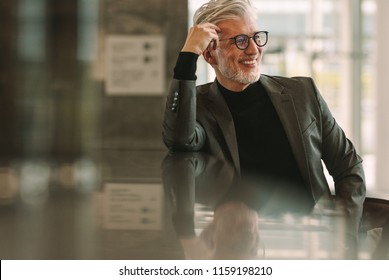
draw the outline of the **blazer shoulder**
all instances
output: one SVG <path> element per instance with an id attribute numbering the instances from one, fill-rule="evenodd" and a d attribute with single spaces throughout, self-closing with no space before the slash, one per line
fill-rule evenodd
<path id="1" fill-rule="evenodd" d="M 201 95 L 206 94 L 210 91 L 210 88 L 213 82 L 210 82 L 208 83 L 196 86 L 196 91 L 197 95 Z"/>
<path id="2" fill-rule="evenodd" d="M 263 84 L 267 86 L 266 89 L 276 89 L 284 94 L 290 94 L 294 96 L 302 98 L 306 98 L 309 96 L 317 96 L 319 92 L 315 84 L 314 80 L 310 77 L 299 76 L 293 77 L 271 76 L 264 76 L 263 80 Z"/>
<path id="3" fill-rule="evenodd" d="M 303 76 L 286 77 L 282 76 L 276 76 L 262 75 L 265 77 L 263 78 L 273 82 L 274 82 L 282 86 L 287 88 L 302 85 L 306 85 L 308 84 L 313 85 L 314 83 L 313 79 L 311 77 Z"/>

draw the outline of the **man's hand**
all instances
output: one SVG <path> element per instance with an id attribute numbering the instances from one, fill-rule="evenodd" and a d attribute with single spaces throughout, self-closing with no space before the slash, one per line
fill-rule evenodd
<path id="1" fill-rule="evenodd" d="M 210 46 L 215 49 L 218 43 L 218 33 L 221 31 L 219 27 L 214 24 L 210 23 L 204 23 L 191 27 L 187 36 L 186 41 L 181 51 L 184 52 L 192 52 L 200 55 Z"/>

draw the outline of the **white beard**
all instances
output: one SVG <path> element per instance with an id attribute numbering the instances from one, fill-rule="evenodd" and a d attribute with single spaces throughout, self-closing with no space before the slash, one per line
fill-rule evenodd
<path id="1" fill-rule="evenodd" d="M 243 84 L 251 84 L 257 81 L 260 77 L 260 73 L 254 72 L 245 73 L 245 72 L 240 69 L 235 69 L 235 68 L 228 65 L 228 61 L 224 58 L 218 48 L 216 51 L 219 59 L 218 60 L 218 69 L 223 76 L 227 79 L 236 82 Z"/>

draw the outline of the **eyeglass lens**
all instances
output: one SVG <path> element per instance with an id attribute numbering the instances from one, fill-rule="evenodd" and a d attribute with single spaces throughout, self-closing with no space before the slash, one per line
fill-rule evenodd
<path id="1" fill-rule="evenodd" d="M 242 50 L 246 49 L 248 47 L 250 38 L 253 38 L 254 41 L 258 47 L 262 47 L 262 46 L 266 45 L 267 41 L 267 33 L 265 32 L 256 32 L 253 37 L 249 37 L 249 36 L 244 34 L 236 36 L 235 38 L 235 42 L 237 47 Z"/>

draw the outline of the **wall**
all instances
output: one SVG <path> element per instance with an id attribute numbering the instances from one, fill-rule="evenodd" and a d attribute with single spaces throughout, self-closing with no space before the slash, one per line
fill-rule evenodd
<path id="1" fill-rule="evenodd" d="M 68 0 L 64 1 L 52 0 L 16 0 L 14 1 L 2 1 L 0 5 L 0 103 L 0 160 L 24 157 L 76 158 L 97 148 L 137 150 L 165 150 L 161 138 L 161 126 L 165 100 L 165 94 L 178 53 L 185 39 L 187 31 L 187 1 L 179 0 L 144 0 L 140 2 L 133 0 Z M 115 96 L 107 95 L 105 89 L 105 39 L 111 35 L 131 36 L 136 35 L 164 36 L 166 44 L 163 58 L 165 64 L 163 92 L 156 95 L 139 94 Z"/>
<path id="2" fill-rule="evenodd" d="M 165 62 L 166 68 L 165 74 L 166 78 L 165 87 L 167 89 L 177 55 L 185 39 L 187 28 L 187 1 L 177 0 L 143 0 L 141 5 L 138 1 L 128 0 L 121 1 L 111 0 L 104 0 L 103 5 L 102 23 L 104 36 L 111 35 L 163 35 L 165 39 L 166 58 Z M 164 95 L 148 96 L 141 95 L 135 96 L 104 96 L 102 102 L 102 114 L 103 148 L 152 149 L 164 149 L 161 139 L 161 126 L 165 100 Z"/>

